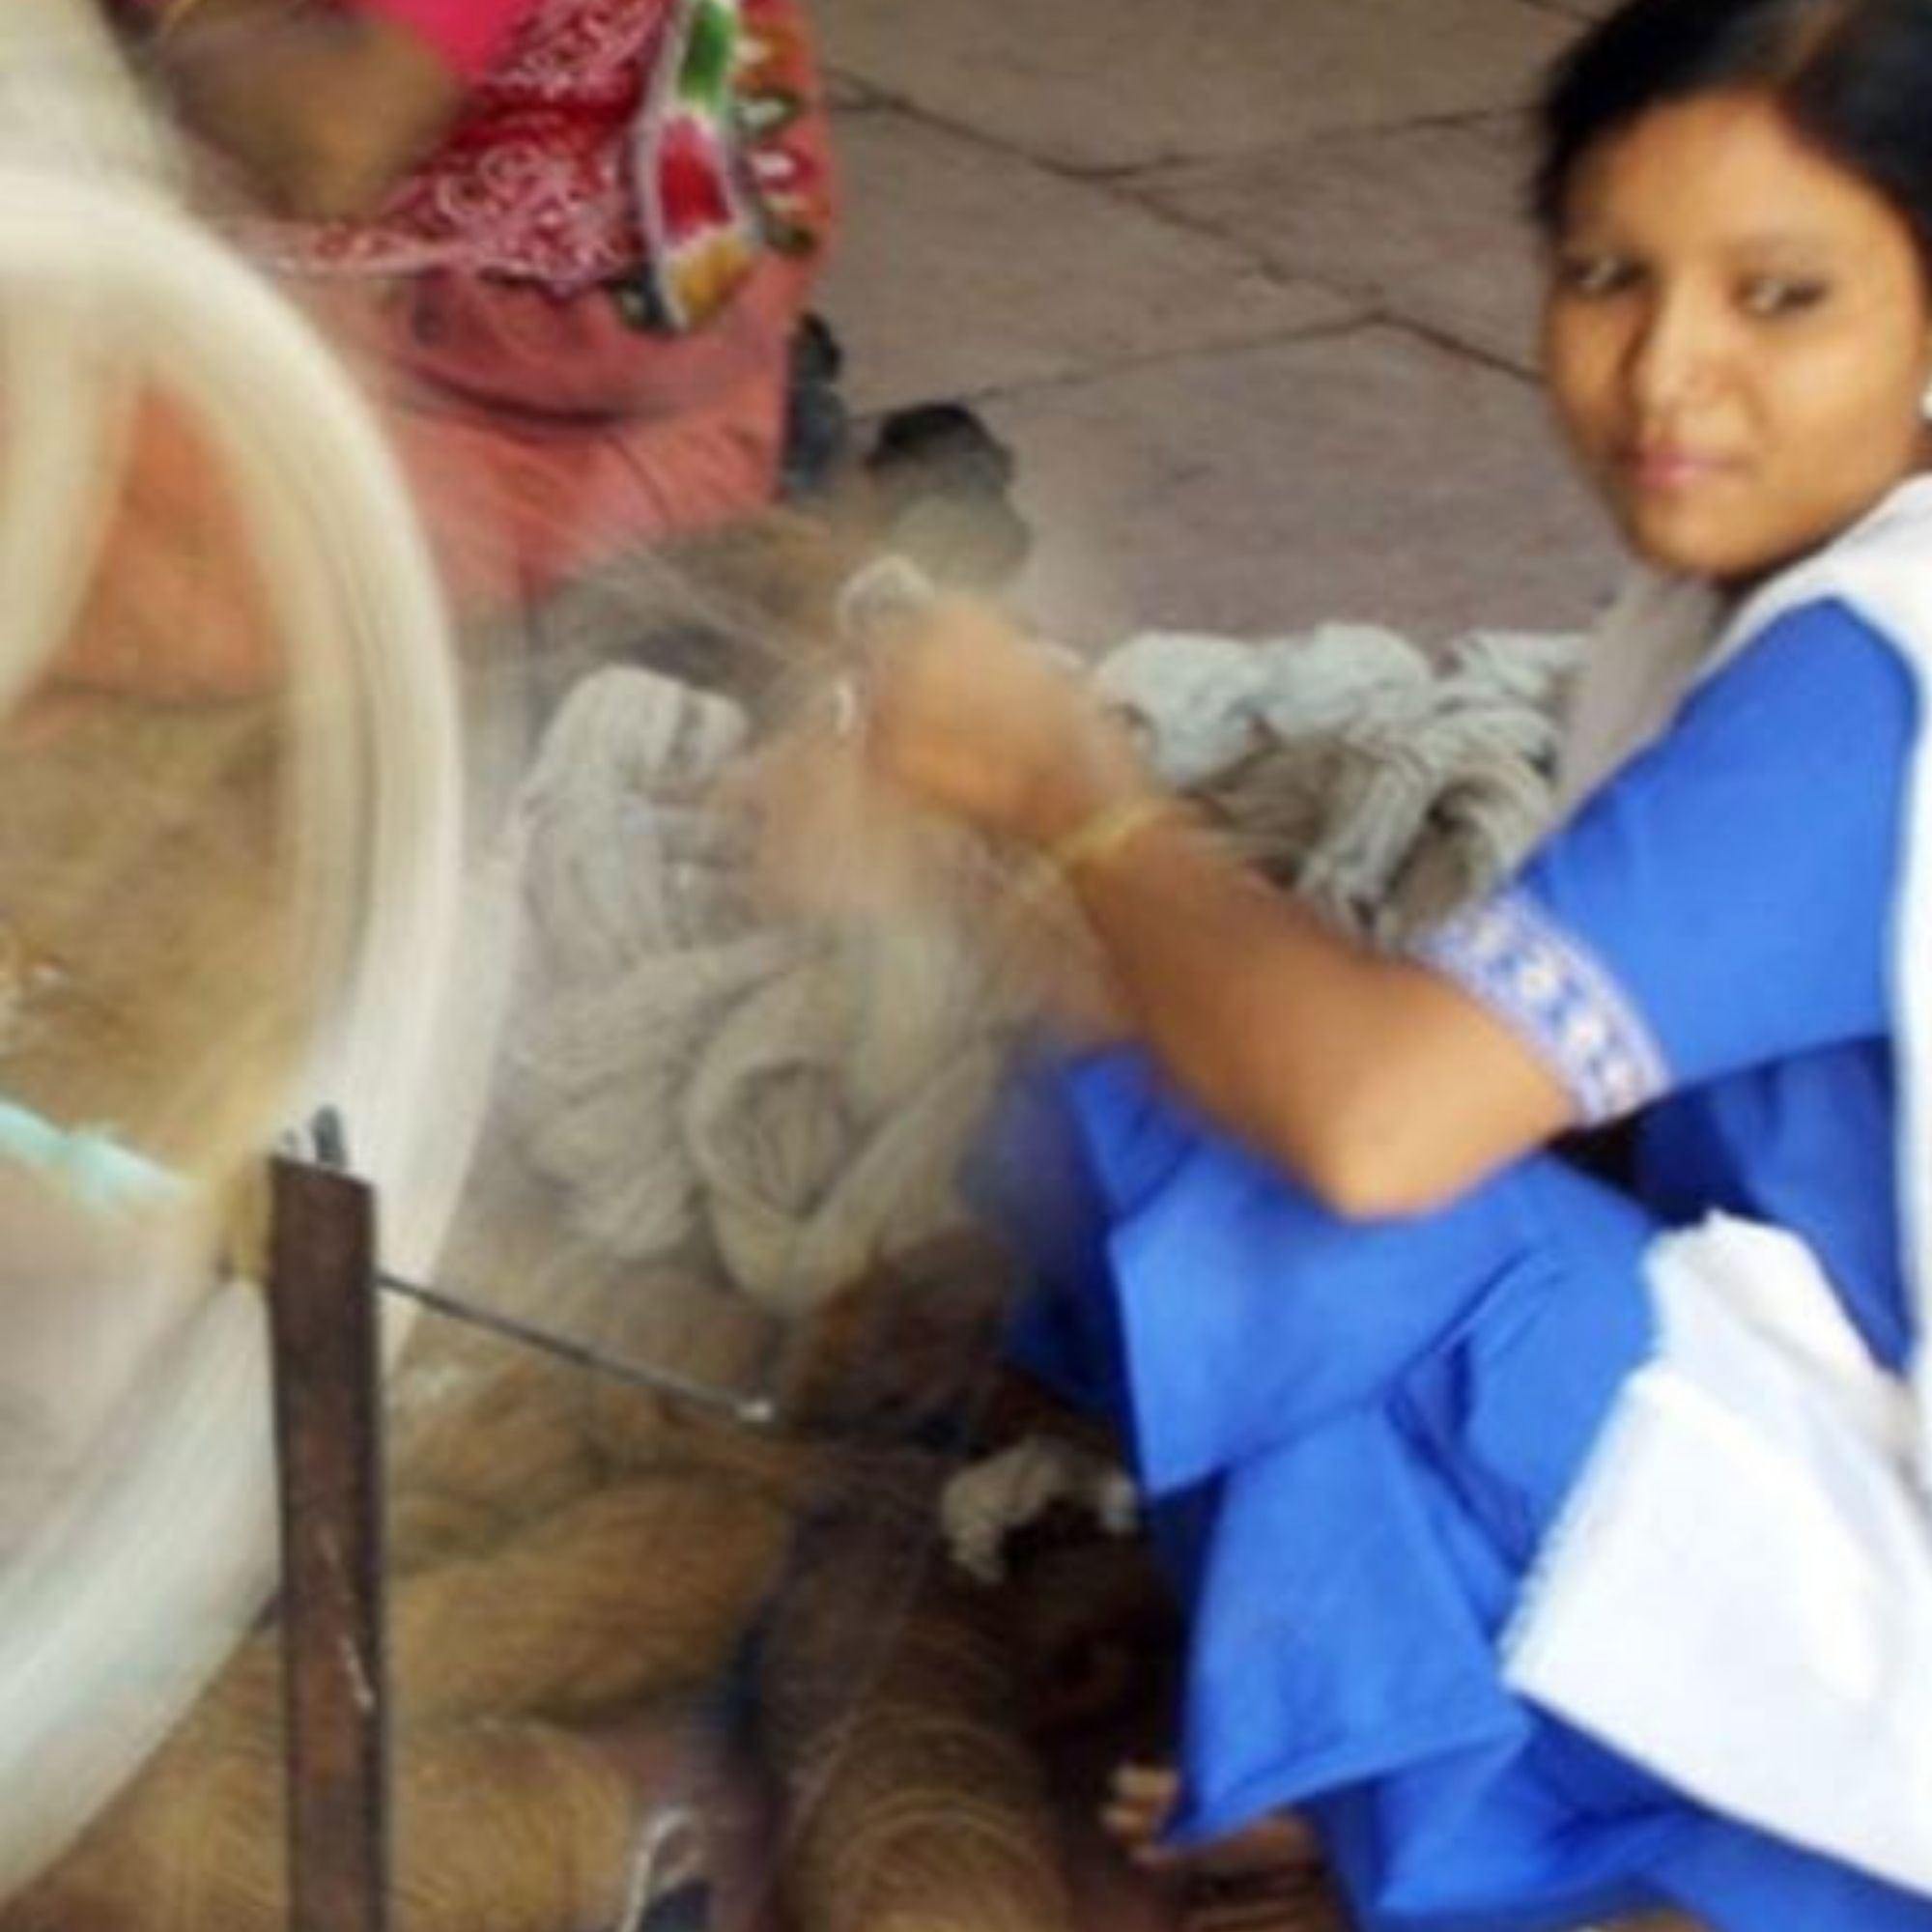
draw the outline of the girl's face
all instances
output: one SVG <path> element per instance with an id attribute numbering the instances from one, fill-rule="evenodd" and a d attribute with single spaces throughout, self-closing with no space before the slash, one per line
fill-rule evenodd
<path id="1" fill-rule="evenodd" d="M 1922 406 L 1932 379 L 1932 298 L 1908 225 L 1879 194 L 1801 141 L 1773 103 L 1737 92 L 1659 107 L 1581 159 L 1550 261 L 1544 330 L 1545 376 L 1562 431 L 1636 553 L 1664 569 L 1746 582 L 1808 551 L 1850 525 L 1932 454 Z"/>

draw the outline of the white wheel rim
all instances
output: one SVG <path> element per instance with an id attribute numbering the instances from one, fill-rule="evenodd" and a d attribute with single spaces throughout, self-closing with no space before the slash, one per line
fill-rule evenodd
<path id="1" fill-rule="evenodd" d="M 0 580 L 39 588 L 0 614 L 0 707 L 14 702 L 43 668 L 78 606 L 97 538 L 80 514 L 113 421 L 62 336 L 73 317 L 132 374 L 181 397 L 230 474 L 287 643 L 298 733 L 293 781 L 302 880 L 323 920 L 317 942 L 341 989 L 326 999 L 301 1096 L 347 1106 L 355 1165 L 381 1191 L 385 1257 L 393 1266 L 421 1269 L 439 1245 L 462 1161 L 415 1132 L 452 979 L 460 855 L 456 726 L 446 623 L 428 553 L 403 483 L 366 407 L 326 348 L 285 300 L 220 244 L 144 188 L 0 165 L 0 376 L 36 402 L 13 411 L 20 440 L 0 470 Z M 267 1340 L 257 1290 L 234 1284 L 212 1293 L 174 1342 L 111 1453 L 101 1451 L 67 1504 L 0 1574 L 0 1898 L 25 1885 L 64 1849 L 170 1729 L 260 1607 L 275 1572 Z M 22 495 L 31 459 L 45 497 Z"/>

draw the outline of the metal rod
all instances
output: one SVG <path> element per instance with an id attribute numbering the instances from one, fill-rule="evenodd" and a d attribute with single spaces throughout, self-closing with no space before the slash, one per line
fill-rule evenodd
<path id="1" fill-rule="evenodd" d="M 416 1303 L 436 1314 L 531 1348 L 603 1377 L 643 1388 L 671 1399 L 726 1415 L 745 1427 L 770 1429 L 779 1421 L 778 1404 L 767 1396 L 750 1396 L 703 1384 L 666 1370 L 618 1358 L 551 1330 L 488 1308 L 456 1293 L 381 1271 L 374 1277 L 382 1290 Z M 311 1120 L 309 1130 L 317 1161 L 331 1169 L 347 1169 L 350 1156 L 346 1128 L 339 1109 L 322 1108 Z"/>
<path id="2" fill-rule="evenodd" d="M 284 1682 L 288 1772 L 290 1932 L 387 1932 L 390 1854 L 383 1590 L 383 1473 L 373 1195 L 348 1175 L 279 1158 L 271 1163 L 270 1320 L 282 1530 Z"/>
<path id="3" fill-rule="evenodd" d="M 539 1350 L 594 1374 L 647 1389 L 679 1402 L 722 1412 L 752 1428 L 771 1428 L 778 1420 L 777 1404 L 768 1396 L 745 1396 L 692 1380 L 672 1372 L 610 1356 L 584 1344 L 507 1315 L 471 1303 L 457 1295 L 381 1271 L 375 1278 L 383 1290 L 412 1301 L 440 1315 Z"/>

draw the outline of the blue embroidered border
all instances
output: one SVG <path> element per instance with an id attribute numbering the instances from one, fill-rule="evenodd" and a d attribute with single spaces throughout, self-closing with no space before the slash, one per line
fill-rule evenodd
<path id="1" fill-rule="evenodd" d="M 1549 1063 L 1577 1102 L 1584 1121 L 1595 1123 L 1628 1114 L 1664 1091 L 1668 1083 L 1665 1061 L 1646 1025 L 1601 964 L 1524 895 L 1507 892 L 1452 916 L 1413 944 L 1411 956 L 1450 977 L 1515 1029 Z"/>

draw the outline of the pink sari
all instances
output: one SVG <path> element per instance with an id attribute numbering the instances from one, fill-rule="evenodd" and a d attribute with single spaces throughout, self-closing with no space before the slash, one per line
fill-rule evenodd
<path id="1" fill-rule="evenodd" d="M 816 68 L 796 0 L 342 0 L 384 14 L 418 35 L 471 88 L 468 109 L 441 146 L 366 222 L 258 226 L 249 244 L 291 278 L 378 381 L 458 606 L 469 613 L 518 604 L 630 547 L 731 520 L 770 500 L 782 446 L 790 339 L 804 309 L 830 224 L 829 154 Z M 640 179 L 667 144 L 657 128 L 682 105 L 665 82 L 697 9 L 711 4 L 741 31 L 733 82 L 753 109 L 742 138 L 711 131 L 718 182 L 697 179 L 694 199 L 681 152 L 658 168 L 678 195 L 667 247 L 665 197 L 640 195 Z M 722 183 L 747 190 L 726 273 L 707 257 L 699 305 L 673 330 L 641 321 L 642 293 L 661 256 L 712 248 Z"/>
<path id="2" fill-rule="evenodd" d="M 761 261 L 723 312 L 691 335 L 654 335 L 631 327 L 602 289 L 565 299 L 532 286 L 440 270 L 391 286 L 331 289 L 324 307 L 387 378 L 389 420 L 459 608 L 469 613 L 520 604 L 634 546 L 728 522 L 771 501 L 782 447 L 790 337 L 805 308 L 814 264 L 773 254 Z"/>

